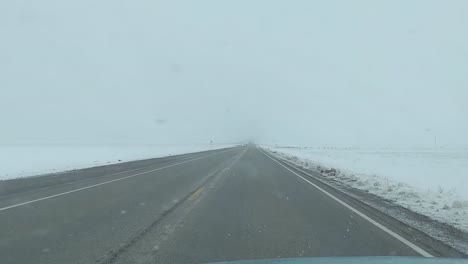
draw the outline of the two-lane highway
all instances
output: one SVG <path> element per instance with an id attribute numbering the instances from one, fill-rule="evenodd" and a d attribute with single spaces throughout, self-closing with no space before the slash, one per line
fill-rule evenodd
<path id="1" fill-rule="evenodd" d="M 119 263 L 137 262 L 141 260 L 153 259 L 155 263 L 201 263 L 217 261 L 248 259 L 319 256 L 385 256 L 389 255 L 420 256 L 414 250 L 321 192 L 284 168 L 256 149 L 252 147 L 225 173 L 217 180 L 215 188 L 209 189 L 201 200 L 175 229 L 163 242 L 158 239 L 160 232 L 155 232 L 127 251 Z"/>
<path id="2" fill-rule="evenodd" d="M 254 146 L 248 146 L 191 155 L 163 163 L 147 164 L 143 167 L 78 181 L 9 194 L 0 199 L 0 263 L 202 263 L 216 261 L 287 257 L 339 256 L 379 256 L 394 255 L 411 256 L 430 255 L 430 250 L 397 234 L 328 192 L 276 160 Z"/>

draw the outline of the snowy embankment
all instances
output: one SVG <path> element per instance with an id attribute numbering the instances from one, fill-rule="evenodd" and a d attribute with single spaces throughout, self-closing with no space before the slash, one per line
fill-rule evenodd
<path id="1" fill-rule="evenodd" d="M 372 150 L 350 149 L 327 149 L 262 146 L 278 157 L 285 159 L 302 167 L 318 171 L 326 178 L 338 181 L 348 186 L 366 191 L 384 198 L 410 210 L 429 217 L 440 222 L 449 224 L 468 233 L 468 150 L 452 150 L 444 149 L 428 150 Z"/>
<path id="2" fill-rule="evenodd" d="M 26 146 L 16 145 L 0 146 L 0 180 L 4 180 L 66 171 L 71 170 L 130 161 L 153 158 L 210 150 L 225 148 L 234 146 L 225 144 L 226 145 L 149 145 L 145 146 L 141 145 L 92 146 L 57 145 L 47 146 Z"/>

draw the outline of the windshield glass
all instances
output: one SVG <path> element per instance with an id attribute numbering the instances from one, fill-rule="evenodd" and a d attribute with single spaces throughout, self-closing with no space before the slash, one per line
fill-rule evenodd
<path id="1" fill-rule="evenodd" d="M 468 0 L 316 1 L 122 0 L 17 0 L 0 2 L 0 263 L 199 263 L 267 259 L 301 258 L 332 257 L 371 257 L 374 264 L 384 260 L 375 257 L 465 258 L 468 250 Z"/>

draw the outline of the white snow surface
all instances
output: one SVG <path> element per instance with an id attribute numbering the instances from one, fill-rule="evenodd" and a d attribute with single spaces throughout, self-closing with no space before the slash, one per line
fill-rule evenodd
<path id="1" fill-rule="evenodd" d="M 368 191 L 413 211 L 427 216 L 435 220 L 449 224 L 461 230 L 468 232 L 468 149 L 431 149 L 415 150 L 365 149 L 335 149 L 261 146 L 278 157 L 285 159 L 305 168 L 318 171 L 325 177 L 338 181 L 354 188 Z"/>
<path id="2" fill-rule="evenodd" d="M 123 162 L 168 156 L 231 147 L 234 145 L 224 144 L 216 144 L 210 145 L 205 145 L 100 145 L 6 145 L 0 146 L 0 180 L 2 180 L 46 174 L 111 164 Z"/>

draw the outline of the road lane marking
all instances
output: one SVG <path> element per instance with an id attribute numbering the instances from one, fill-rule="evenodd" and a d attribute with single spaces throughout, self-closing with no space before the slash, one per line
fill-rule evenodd
<path id="1" fill-rule="evenodd" d="M 204 189 L 204 187 L 201 187 L 191 195 L 189 199 L 191 201 L 195 200 L 203 191 Z"/>
<path id="2" fill-rule="evenodd" d="M 64 183 L 46 187 L 44 187 L 32 190 L 25 192 L 27 193 L 31 191 L 41 191 L 49 189 L 56 187 L 60 187 L 72 184 L 74 184 L 95 180 L 100 178 L 98 177 L 94 177 L 96 178 L 89 178 L 75 181 L 67 182 Z M 130 172 L 139 170 L 150 167 L 154 167 L 156 165 L 147 165 L 149 166 L 145 166 L 133 169 L 122 171 L 104 175 L 100 177 L 106 177 L 113 176 Z M 0 198 L 8 198 L 18 194 L 9 194 L 11 195 L 0 196 Z M 58 176 L 53 176 L 55 177 L 59 176 L 57 175 Z M 40 177 L 42 176 L 37 176 Z"/>
<path id="3" fill-rule="evenodd" d="M 331 198 L 366 220 L 385 232 L 395 238 L 409 247 L 421 255 L 425 257 L 434 257 L 432 255 L 405 238 L 394 232 L 371 218 L 348 204 L 322 188 L 287 167 L 263 151 L 263 150 L 256 148 L 266 156 L 280 165 L 292 173 L 311 185 Z M 306 174 L 315 179 L 314 176 L 302 170 L 298 169 L 300 171 Z"/>
<path id="4" fill-rule="evenodd" d="M 111 183 L 131 178 L 149 173 L 153 172 L 176 166 L 190 162 L 202 159 L 229 151 L 233 149 L 229 149 L 224 151 L 223 151 L 204 156 L 197 158 L 162 167 L 143 172 L 127 176 L 120 178 L 99 183 L 79 188 L 65 192 L 60 193 L 28 201 L 8 206 L 0 208 L 0 211 L 4 211 L 10 209 L 45 200 L 65 195 L 92 188 Z"/>
<path id="5" fill-rule="evenodd" d="M 32 190 L 30 191 L 38 191 L 50 189 L 56 187 L 60 187 L 72 184 L 80 183 L 95 180 L 100 178 L 98 177 L 94 177 L 96 178 L 90 178 L 74 181 L 64 183 L 55 185 Z M 100 177 L 108 177 L 140 170 L 151 167 L 154 167 L 158 165 L 153 164 L 149 165 L 132 169 L 113 173 L 104 175 Z M 17 194 L 12 194 L 10 195 L 0 196 L 0 200 L 2 198 L 7 198 Z M 108 164 L 110 165 L 114 165 L 123 164 L 121 163 L 117 163 L 113 164 Z M 164 157 L 159 157 L 161 158 L 165 158 L 172 157 L 174 156 L 168 156 Z M 195 154 L 193 153 L 187 153 L 185 154 L 181 154 L 179 155 Z M 59 177 L 62 175 L 55 175 L 52 177 Z M 166 162 L 161 162 L 164 163 L 168 163 Z M 159 158 L 154 158 L 157 159 Z M 88 168 L 83 168 L 86 169 Z"/>

